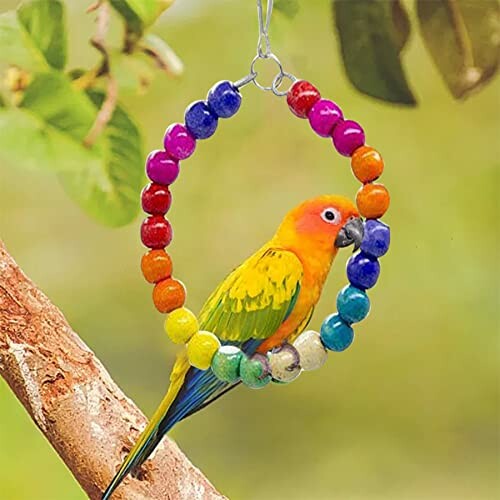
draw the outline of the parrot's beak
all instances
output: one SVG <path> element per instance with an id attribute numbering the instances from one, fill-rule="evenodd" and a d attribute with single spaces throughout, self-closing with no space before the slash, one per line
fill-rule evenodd
<path id="1" fill-rule="evenodd" d="M 346 247 L 350 245 L 354 245 L 354 252 L 361 246 L 364 234 L 364 228 L 362 220 L 359 218 L 354 218 L 347 222 L 340 230 L 335 240 L 335 247 L 340 248 Z"/>

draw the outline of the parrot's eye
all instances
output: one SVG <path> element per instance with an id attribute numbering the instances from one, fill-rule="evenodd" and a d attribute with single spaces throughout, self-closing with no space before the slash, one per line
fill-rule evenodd
<path id="1" fill-rule="evenodd" d="M 326 208 L 321 214 L 321 216 L 324 221 L 331 224 L 338 224 L 340 221 L 340 214 L 336 209 L 332 208 Z"/>

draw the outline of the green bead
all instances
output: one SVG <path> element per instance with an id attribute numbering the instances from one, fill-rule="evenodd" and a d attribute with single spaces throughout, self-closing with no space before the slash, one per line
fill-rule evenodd
<path id="1" fill-rule="evenodd" d="M 271 381 L 271 377 L 269 367 L 266 356 L 257 353 L 250 358 L 243 356 L 240 365 L 240 377 L 242 382 L 247 386 L 254 389 L 258 389 L 263 387 Z"/>
<path id="2" fill-rule="evenodd" d="M 235 382 L 239 379 L 240 369 L 240 365 L 243 355 L 242 351 L 238 347 L 229 345 L 221 346 L 212 359 L 211 367 L 213 372 L 218 379 L 225 382 Z"/>

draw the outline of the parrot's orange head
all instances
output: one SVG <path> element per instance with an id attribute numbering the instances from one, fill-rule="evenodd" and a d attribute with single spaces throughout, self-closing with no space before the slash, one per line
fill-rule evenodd
<path id="1" fill-rule="evenodd" d="M 302 248 L 308 251 L 312 249 L 334 255 L 338 248 L 353 245 L 356 249 L 360 246 L 363 235 L 363 226 L 355 205 L 346 197 L 335 195 L 324 195 L 303 202 L 288 213 L 279 228 L 276 236 L 281 243 L 297 250 Z"/>

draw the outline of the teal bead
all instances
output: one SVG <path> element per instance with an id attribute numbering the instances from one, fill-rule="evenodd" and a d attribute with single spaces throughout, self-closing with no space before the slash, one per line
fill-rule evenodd
<path id="1" fill-rule="evenodd" d="M 366 292 L 351 285 L 346 285 L 339 293 L 337 297 L 337 309 L 340 316 L 346 323 L 350 324 L 358 322 L 364 319 L 368 315 L 370 308 L 370 301 L 366 293 Z"/>
<path id="2" fill-rule="evenodd" d="M 221 346 L 212 359 L 211 368 L 214 374 L 219 380 L 232 383 L 237 381 L 239 379 L 240 369 L 240 365 L 243 355 L 242 351 L 238 347 L 229 345 Z"/>
<path id="3" fill-rule="evenodd" d="M 243 356 L 240 365 L 240 377 L 242 382 L 247 386 L 254 389 L 258 389 L 263 387 L 268 384 L 271 380 L 270 370 L 266 356 L 257 353 L 251 357 Z"/>
<path id="4" fill-rule="evenodd" d="M 348 348 L 354 339 L 354 330 L 341 318 L 339 314 L 335 313 L 327 317 L 322 324 L 320 333 L 322 342 L 326 348 L 332 351 L 340 352 Z"/>

